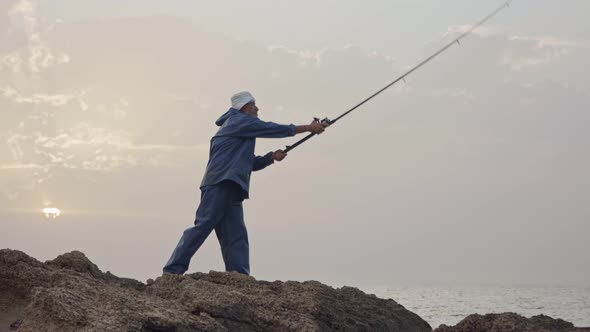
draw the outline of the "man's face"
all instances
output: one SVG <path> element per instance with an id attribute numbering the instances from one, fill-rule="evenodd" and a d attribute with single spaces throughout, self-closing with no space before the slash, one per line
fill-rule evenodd
<path id="1" fill-rule="evenodd" d="M 251 103 L 248 103 L 242 107 L 241 111 L 249 115 L 256 117 L 258 117 L 258 108 L 255 104 L 254 102 L 249 102 Z"/>

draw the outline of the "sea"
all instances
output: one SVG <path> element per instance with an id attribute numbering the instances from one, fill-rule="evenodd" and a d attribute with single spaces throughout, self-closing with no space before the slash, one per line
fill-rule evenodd
<path id="1" fill-rule="evenodd" d="M 450 326 L 456 324 L 469 315 L 475 313 L 482 314 L 493 313 L 514 312 L 526 317 L 542 314 L 556 318 L 560 318 L 573 323 L 577 327 L 590 327 L 590 286 L 491 286 L 458 286 L 382 287 L 360 287 L 364 292 L 375 295 L 381 298 L 392 299 L 423 318 L 435 329 L 443 323 Z"/>

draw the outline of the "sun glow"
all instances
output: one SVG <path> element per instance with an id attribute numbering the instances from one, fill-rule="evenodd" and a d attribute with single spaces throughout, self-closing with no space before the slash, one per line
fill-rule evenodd
<path id="1" fill-rule="evenodd" d="M 61 212 L 59 209 L 55 208 L 44 208 L 42 211 L 45 215 L 46 218 L 50 218 L 54 219 L 60 216 Z"/>

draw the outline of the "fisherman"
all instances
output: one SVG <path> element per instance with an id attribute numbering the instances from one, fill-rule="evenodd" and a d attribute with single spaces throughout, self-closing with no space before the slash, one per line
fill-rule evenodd
<path id="1" fill-rule="evenodd" d="M 310 125 L 285 125 L 262 121 L 258 117 L 259 110 L 251 93 L 244 91 L 231 96 L 232 107 L 214 123 L 220 128 L 211 140 L 209 160 L 201 185 L 201 198 L 193 226 L 185 230 L 179 242 L 163 270 L 165 273 L 182 274 L 188 270 L 190 260 L 211 232 L 215 230 L 221 249 L 226 271 L 235 271 L 246 275 L 250 274 L 248 237 L 243 215 L 242 200 L 249 198 L 249 185 L 251 172 L 261 170 L 277 161 L 282 161 L 288 154 L 282 150 L 270 152 L 263 156 L 254 155 L 256 138 L 283 138 L 306 132 L 321 134 L 329 124 L 315 120 Z"/>

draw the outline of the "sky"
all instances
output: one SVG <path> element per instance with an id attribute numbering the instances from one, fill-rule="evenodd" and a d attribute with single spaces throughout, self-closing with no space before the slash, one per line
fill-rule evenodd
<path id="1" fill-rule="evenodd" d="M 217 131 L 214 121 L 229 108 L 231 94 L 247 89 L 255 95 L 262 120 L 295 125 L 307 124 L 315 117 L 334 118 L 398 77 L 500 5 L 498 1 L 445 0 L 349 1 L 152 1 L 4 0 L 0 4 L 0 248 L 19 249 L 42 261 L 73 250 L 81 250 L 104 271 L 141 280 L 158 276 L 184 229 L 192 225 L 200 194 L 198 188 L 207 162 L 209 139 Z M 250 239 L 252 275 L 262 280 L 318 280 L 328 284 L 353 286 L 501 284 L 587 285 L 590 278 L 590 175 L 590 131 L 585 127 L 590 121 L 590 23 L 582 16 L 590 11 L 589 1 L 515 0 L 509 8 L 438 58 L 291 153 L 283 161 L 253 175 L 250 197 L 243 205 Z M 189 272 L 224 269 L 217 239 L 213 234 L 193 259 Z M 283 148 L 299 138 L 257 140 L 257 155 Z M 41 211 L 49 207 L 61 209 L 60 217 L 47 219 Z"/>

